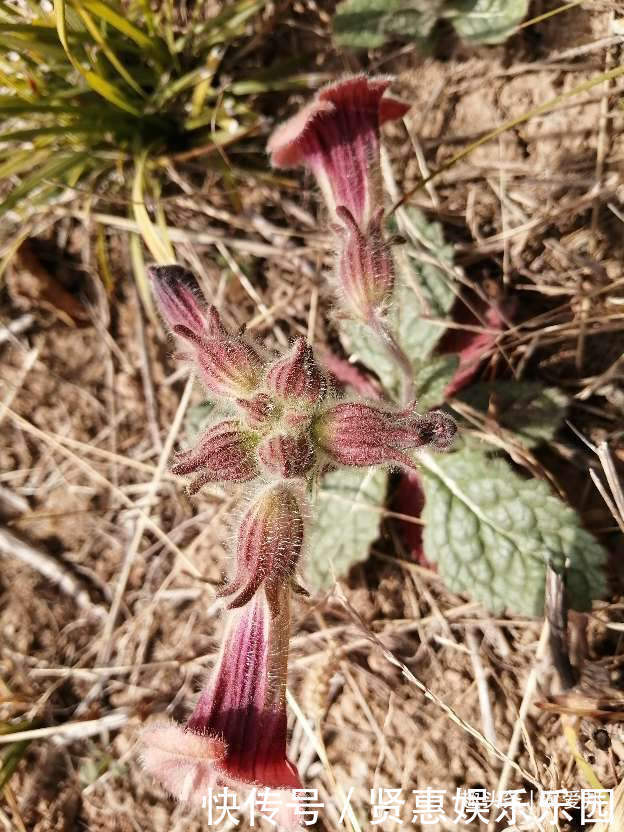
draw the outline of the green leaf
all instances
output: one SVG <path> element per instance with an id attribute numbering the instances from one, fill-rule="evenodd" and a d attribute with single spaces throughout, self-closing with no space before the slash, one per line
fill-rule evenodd
<path id="1" fill-rule="evenodd" d="M 457 34 L 463 39 L 477 43 L 486 44 L 497 44 L 507 39 L 514 31 L 517 25 L 526 17 L 530 0 L 456 0 L 449 4 L 449 10 L 444 15 L 450 17 Z"/>
<path id="2" fill-rule="evenodd" d="M 590 608 L 591 600 L 603 596 L 606 585 L 604 570 L 607 553 L 591 534 L 581 528 L 577 513 L 553 494 L 545 482 L 534 479 L 522 479 L 502 459 L 489 456 L 479 450 L 466 448 L 452 453 L 434 456 L 427 452 L 420 454 L 426 499 L 423 515 L 424 525 L 423 540 L 425 556 L 436 563 L 450 590 L 469 593 L 496 614 L 506 610 L 522 614 L 540 616 L 543 612 L 546 567 L 549 562 L 558 571 L 565 571 L 572 606 L 583 611 Z"/>
<path id="3" fill-rule="evenodd" d="M 337 7 L 333 23 L 335 39 L 338 45 L 358 49 L 375 48 L 381 46 L 388 40 L 413 41 L 425 46 L 430 39 L 446 0 L 344 0 Z"/>
<path id="4" fill-rule="evenodd" d="M 387 34 L 388 38 L 420 42 L 422 48 L 431 38 L 433 30 L 439 17 L 440 8 L 443 4 L 443 0 L 410 0 L 404 0 L 398 4 L 399 8 L 394 13 L 386 15 L 382 20 L 382 30 Z"/>
<path id="5" fill-rule="evenodd" d="M 398 215 L 398 229 L 405 238 L 406 243 L 395 248 L 397 275 L 393 299 L 388 319 L 390 327 L 399 344 L 413 363 L 415 375 L 431 355 L 446 328 L 439 323 L 430 323 L 426 318 L 441 319 L 448 315 L 455 297 L 451 268 L 453 263 L 453 248 L 445 243 L 440 223 L 429 223 L 418 209 L 410 207 Z M 383 344 L 369 327 L 353 321 L 343 322 L 341 329 L 346 338 L 348 349 L 363 363 L 376 373 L 390 397 L 396 396 L 401 384 L 401 372 Z"/>
<path id="6" fill-rule="evenodd" d="M 199 435 L 208 425 L 212 421 L 215 403 L 209 400 L 203 400 L 200 404 L 189 407 L 186 412 L 185 421 L 185 432 L 188 443 L 191 444 L 195 442 Z"/>
<path id="7" fill-rule="evenodd" d="M 132 191 L 132 200 L 134 217 L 146 246 L 157 263 L 164 264 L 175 262 L 175 256 L 169 240 L 165 232 L 154 225 L 147 210 L 144 199 L 145 169 L 147 158 L 147 150 L 135 157 L 135 172 Z"/>
<path id="8" fill-rule="evenodd" d="M 442 404 L 445 398 L 444 393 L 447 386 L 451 380 L 459 364 L 459 357 L 453 354 L 432 357 L 427 361 L 422 363 L 415 373 L 415 392 L 418 411 L 425 411 Z"/>
<path id="9" fill-rule="evenodd" d="M 436 24 L 440 18 L 450 18 L 459 36 L 471 42 L 495 44 L 505 40 L 525 17 L 528 10 L 528 0 L 343 0 L 337 7 L 333 22 L 334 35 L 338 45 L 356 49 L 367 49 L 380 47 L 388 40 L 414 41 L 424 47 L 433 37 Z"/>
<path id="10" fill-rule="evenodd" d="M 338 4 L 333 20 L 333 29 L 336 43 L 340 46 L 356 49 L 368 49 L 380 47 L 385 43 L 389 36 L 384 31 L 384 19 L 401 5 L 395 0 L 345 0 Z"/>
<path id="11" fill-rule="evenodd" d="M 456 397 L 478 411 L 487 413 L 492 402 L 498 425 L 513 432 L 524 446 L 530 448 L 541 442 L 551 440 L 563 419 L 569 401 L 567 396 L 557 388 L 546 388 L 537 382 L 498 381 L 475 384 L 458 393 Z"/>
<path id="12" fill-rule="evenodd" d="M 84 6 L 90 11 L 130 38 L 142 49 L 150 51 L 157 51 L 160 46 L 160 42 L 153 40 L 146 34 L 128 20 L 126 15 L 118 13 L 114 8 L 99 0 L 83 0 Z"/>
<path id="13" fill-rule="evenodd" d="M 336 577 L 346 573 L 354 563 L 365 560 L 368 556 L 369 547 L 378 535 L 382 508 L 386 497 L 388 472 L 382 468 L 364 470 L 358 469 L 346 469 L 329 473 L 323 479 L 313 507 L 315 520 L 310 533 L 307 552 L 306 584 L 315 590 L 327 589 L 332 586 Z"/>

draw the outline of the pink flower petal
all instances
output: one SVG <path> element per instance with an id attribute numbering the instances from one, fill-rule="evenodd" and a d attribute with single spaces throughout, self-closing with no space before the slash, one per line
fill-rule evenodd
<path id="1" fill-rule="evenodd" d="M 369 78 L 363 74 L 345 78 L 320 90 L 315 98 L 294 116 L 275 130 L 267 143 L 273 166 L 290 167 L 303 164 L 310 169 L 316 177 L 331 212 L 335 216 L 337 207 L 343 206 L 350 212 L 358 226 L 364 231 L 374 215 L 383 205 L 379 159 L 379 131 L 383 122 L 402 117 L 410 107 L 405 103 L 383 96 L 391 80 L 387 78 Z"/>
<path id="2" fill-rule="evenodd" d="M 142 760 L 145 770 L 165 787 L 174 797 L 183 802 L 191 802 L 201 806 L 201 800 L 209 788 L 213 788 L 217 780 L 216 762 L 225 755 L 225 744 L 220 740 L 210 736 L 202 736 L 192 733 L 173 723 L 162 723 L 146 728 L 141 734 Z"/>
<path id="3" fill-rule="evenodd" d="M 281 597 L 269 599 L 267 590 L 258 591 L 244 607 L 229 613 L 220 655 L 208 685 L 201 695 L 187 724 L 187 731 L 202 736 L 218 737 L 224 743 L 225 753 L 214 763 L 219 779 L 273 788 L 299 788 L 300 781 L 295 768 L 286 757 L 287 730 L 285 700 L 287 661 L 290 586 L 288 580 L 283 580 L 277 593 Z"/>

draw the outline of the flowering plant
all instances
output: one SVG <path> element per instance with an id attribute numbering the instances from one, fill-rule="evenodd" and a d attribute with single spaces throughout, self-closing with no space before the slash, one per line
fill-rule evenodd
<path id="1" fill-rule="evenodd" d="M 360 396 L 339 394 L 304 338 L 295 339 L 287 353 L 265 362 L 258 347 L 243 335 L 227 332 L 215 307 L 205 303 L 193 276 L 180 266 L 151 267 L 150 275 L 161 314 L 183 347 L 178 356 L 192 364 L 215 406 L 194 448 L 178 453 L 172 471 L 192 476 L 191 494 L 212 482 L 236 482 L 246 489 L 246 504 L 236 531 L 233 572 L 218 593 L 227 613 L 221 653 L 209 681 L 185 727 L 165 723 L 148 728 L 143 738 L 145 768 L 177 798 L 197 803 L 213 785 L 268 789 L 284 826 L 295 826 L 297 811 L 286 791 L 300 787 L 298 774 L 286 755 L 286 693 L 290 612 L 293 596 L 308 594 L 299 570 L 307 548 L 322 524 L 348 525 L 322 498 L 341 476 L 385 474 L 384 468 L 399 468 L 398 509 L 401 515 L 421 515 L 424 525 L 411 549 L 437 564 L 450 589 L 469 592 L 496 612 L 509 608 L 531 615 L 542 613 L 546 568 L 566 569 L 572 605 L 583 608 L 604 592 L 604 549 L 582 528 L 574 512 L 540 480 L 521 478 L 483 442 L 462 441 L 451 454 L 433 454 L 451 447 L 458 429 L 452 415 L 434 407 L 447 397 L 460 415 L 454 398 L 475 374 L 485 341 L 492 346 L 503 319 L 482 314 L 490 329 L 457 348 L 432 318 L 449 314 L 455 294 L 448 284 L 449 261 L 442 261 L 432 281 L 422 271 L 417 293 L 405 278 L 404 267 L 415 251 L 407 244 L 395 253 L 396 231 L 408 242 L 418 236 L 434 248 L 431 232 L 418 227 L 418 215 L 400 208 L 390 228 L 384 206 L 380 158 L 380 126 L 405 115 L 406 104 L 386 95 L 389 79 L 356 75 L 324 88 L 301 111 L 275 130 L 267 146 L 275 167 L 304 166 L 314 176 L 325 199 L 335 252 L 334 286 L 341 311 L 341 333 L 352 351 L 375 373 L 378 383 L 362 377 L 350 364 L 329 368 Z M 516 441 L 537 442 L 546 435 L 538 424 Z M 422 291 L 432 302 L 427 316 L 418 307 Z M 519 385 L 509 382 L 517 399 Z"/>
<path id="2" fill-rule="evenodd" d="M 316 506 L 308 498 L 315 481 L 332 469 L 386 465 L 415 470 L 413 451 L 426 446 L 440 451 L 451 446 L 456 430 L 454 419 L 442 411 L 417 414 L 412 398 L 411 370 L 389 324 L 395 273 L 390 239 L 385 236 L 379 145 L 381 124 L 406 114 L 407 105 L 384 95 L 390 81 L 357 75 L 324 88 L 311 104 L 275 131 L 268 144 L 274 166 L 305 165 L 313 172 L 326 199 L 336 250 L 335 280 L 339 301 L 350 318 L 366 326 L 404 373 L 402 404 L 340 397 L 304 339 L 296 338 L 287 354 L 265 363 L 253 342 L 226 330 L 215 307 L 204 303 L 193 276 L 180 266 L 151 267 L 149 271 L 158 305 L 166 323 L 184 347 L 178 357 L 191 363 L 216 406 L 212 421 L 200 435 L 194 448 L 177 454 L 172 472 L 195 477 L 190 486 L 192 494 L 211 482 L 247 483 L 248 501 L 236 531 L 234 572 L 219 592 L 227 611 L 222 650 L 209 682 L 184 728 L 166 723 L 148 728 L 143 734 L 144 767 L 177 798 L 197 803 L 214 784 L 259 786 L 279 792 L 300 785 L 296 771 L 286 757 L 285 698 L 291 595 L 307 593 L 297 573 L 306 540 L 308 521 Z M 293 821 L 286 811 L 281 820 L 286 825 Z"/>
<path id="3" fill-rule="evenodd" d="M 460 415 L 455 397 L 475 374 L 484 344 L 492 347 L 503 317 L 482 312 L 489 329 L 458 348 L 433 319 L 449 314 L 456 292 L 448 284 L 453 262 L 438 257 L 433 279 L 421 270 L 417 293 L 405 277 L 405 263 L 415 256 L 408 240 L 418 238 L 436 250 L 431 231 L 419 227 L 418 214 L 399 208 L 390 228 L 384 205 L 380 158 L 380 126 L 405 115 L 406 104 L 386 95 L 389 79 L 355 75 L 327 87 L 271 136 L 268 147 L 274 166 L 304 166 L 314 176 L 325 199 L 335 252 L 334 286 L 341 311 L 340 332 L 350 348 L 377 376 L 376 384 L 345 363 L 329 368 L 356 393 L 339 394 L 304 338 L 295 339 L 287 353 L 265 362 L 258 347 L 243 335 L 227 332 L 215 307 L 205 303 L 193 276 L 180 266 L 151 267 L 150 274 L 161 314 L 183 347 L 178 356 L 192 364 L 215 406 L 194 448 L 178 453 L 171 470 L 180 475 L 193 475 L 191 494 L 212 482 L 236 482 L 246 489 L 246 504 L 236 531 L 233 572 L 218 593 L 226 610 L 225 634 L 218 662 L 186 726 L 154 725 L 143 734 L 145 768 L 178 798 L 197 803 L 213 784 L 268 789 L 284 826 L 294 826 L 297 812 L 285 794 L 300 785 L 296 770 L 286 756 L 286 692 L 290 611 L 293 596 L 308 594 L 299 570 L 311 540 L 323 524 L 349 526 L 330 504 L 321 502 L 339 477 L 366 476 L 367 482 L 382 473 L 380 503 L 384 501 L 386 468 L 399 468 L 398 509 L 401 515 L 420 515 L 425 524 L 411 550 L 437 564 L 450 589 L 469 592 L 496 612 L 510 608 L 529 615 L 542 614 L 546 568 L 566 570 L 571 603 L 582 609 L 604 592 L 604 550 L 580 525 L 575 513 L 540 480 L 521 478 L 484 442 L 464 441 L 450 454 L 431 453 L 451 448 L 458 428 L 451 414 L 434 407 L 447 398 Z M 549 435 L 539 423 L 513 441 L 533 443 Z M 487 396 L 509 393 L 509 388 L 488 387 Z M 394 252 L 398 230 L 407 244 Z M 426 314 L 420 309 L 421 294 L 431 305 Z M 552 403 L 560 417 L 564 406 L 557 397 Z M 520 389 L 516 381 L 508 383 L 516 400 Z M 525 417 L 537 402 L 522 405 Z M 323 548 L 326 561 L 335 554 Z M 354 485 L 361 500 L 362 483 Z"/>

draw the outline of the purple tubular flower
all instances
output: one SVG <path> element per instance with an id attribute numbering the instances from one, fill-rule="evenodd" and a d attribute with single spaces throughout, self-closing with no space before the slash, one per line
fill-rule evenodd
<path id="1" fill-rule="evenodd" d="M 314 100 L 274 131 L 269 140 L 267 148 L 275 167 L 287 168 L 305 165 L 314 173 L 333 216 L 338 206 L 346 206 L 362 230 L 366 228 L 371 218 L 382 203 L 382 188 L 379 170 L 379 150 L 380 128 L 383 123 L 403 117 L 410 107 L 404 103 L 384 95 L 391 81 L 387 78 L 369 78 L 362 74 L 348 77 L 319 91 Z"/>
<path id="2" fill-rule="evenodd" d="M 365 466 L 389 463 L 414 468 L 414 463 L 404 451 L 430 444 L 435 448 L 449 447 L 456 432 L 455 422 L 447 414 L 437 411 L 421 416 L 413 414 L 410 410 L 395 412 L 356 402 L 348 402 L 334 405 L 319 416 L 313 427 L 318 446 L 325 452 L 331 462 L 346 466 Z"/>
<path id="3" fill-rule="evenodd" d="M 277 790 L 302 788 L 296 769 L 286 757 L 287 724 L 285 702 L 289 625 L 289 586 L 280 589 L 280 615 L 275 617 L 264 592 L 259 592 L 243 607 L 228 615 L 220 653 L 209 682 L 184 728 L 173 724 L 156 725 L 144 731 L 142 737 L 144 768 L 179 800 L 200 804 L 209 787 L 227 785 L 235 789 L 254 786 Z M 282 791 L 284 808 L 289 796 Z"/>
<path id="4" fill-rule="evenodd" d="M 391 297 L 394 284 L 394 265 L 389 244 L 383 240 L 381 223 L 384 209 L 379 210 L 372 218 L 365 233 L 361 231 L 351 212 L 345 206 L 339 206 L 337 210 L 338 216 L 344 225 L 342 246 L 339 254 L 336 274 L 341 294 L 354 317 L 369 324 L 381 313 Z"/>
<path id="5" fill-rule="evenodd" d="M 191 473 L 200 472 L 199 476 L 193 481 L 189 488 L 191 494 L 197 493 L 203 486 L 211 482 L 245 482 L 253 479 L 259 474 L 254 452 L 258 440 L 254 435 L 241 429 L 240 423 L 235 420 L 226 420 L 214 424 L 204 431 L 194 449 L 178 453 L 174 464 L 171 469 L 172 473 L 178 475 L 187 475 Z"/>
<path id="6" fill-rule="evenodd" d="M 157 303 L 166 322 L 172 329 L 179 325 L 184 326 L 198 337 L 205 334 L 205 321 L 201 303 L 198 299 L 201 295 L 199 287 L 192 273 L 177 264 L 167 266 L 149 266 L 147 270 L 148 274 L 151 279 Z"/>
<path id="7" fill-rule="evenodd" d="M 228 604 L 228 610 L 246 605 L 263 584 L 268 601 L 275 615 L 279 615 L 280 594 L 282 585 L 289 586 L 297 565 L 303 545 L 304 533 L 304 523 L 299 500 L 292 489 L 280 483 L 263 490 L 252 502 L 243 517 L 238 530 L 236 542 L 236 562 L 234 578 L 217 594 L 221 596 L 235 596 Z"/>

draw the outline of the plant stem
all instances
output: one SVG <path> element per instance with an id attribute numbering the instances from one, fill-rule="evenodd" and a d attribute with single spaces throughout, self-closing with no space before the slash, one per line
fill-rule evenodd
<path id="1" fill-rule="evenodd" d="M 370 325 L 373 330 L 382 342 L 388 353 L 391 356 L 401 373 L 401 389 L 400 402 L 403 406 L 407 406 L 413 402 L 415 393 L 413 375 L 413 368 L 409 358 L 396 339 L 387 325 L 378 318 L 374 318 Z"/>

